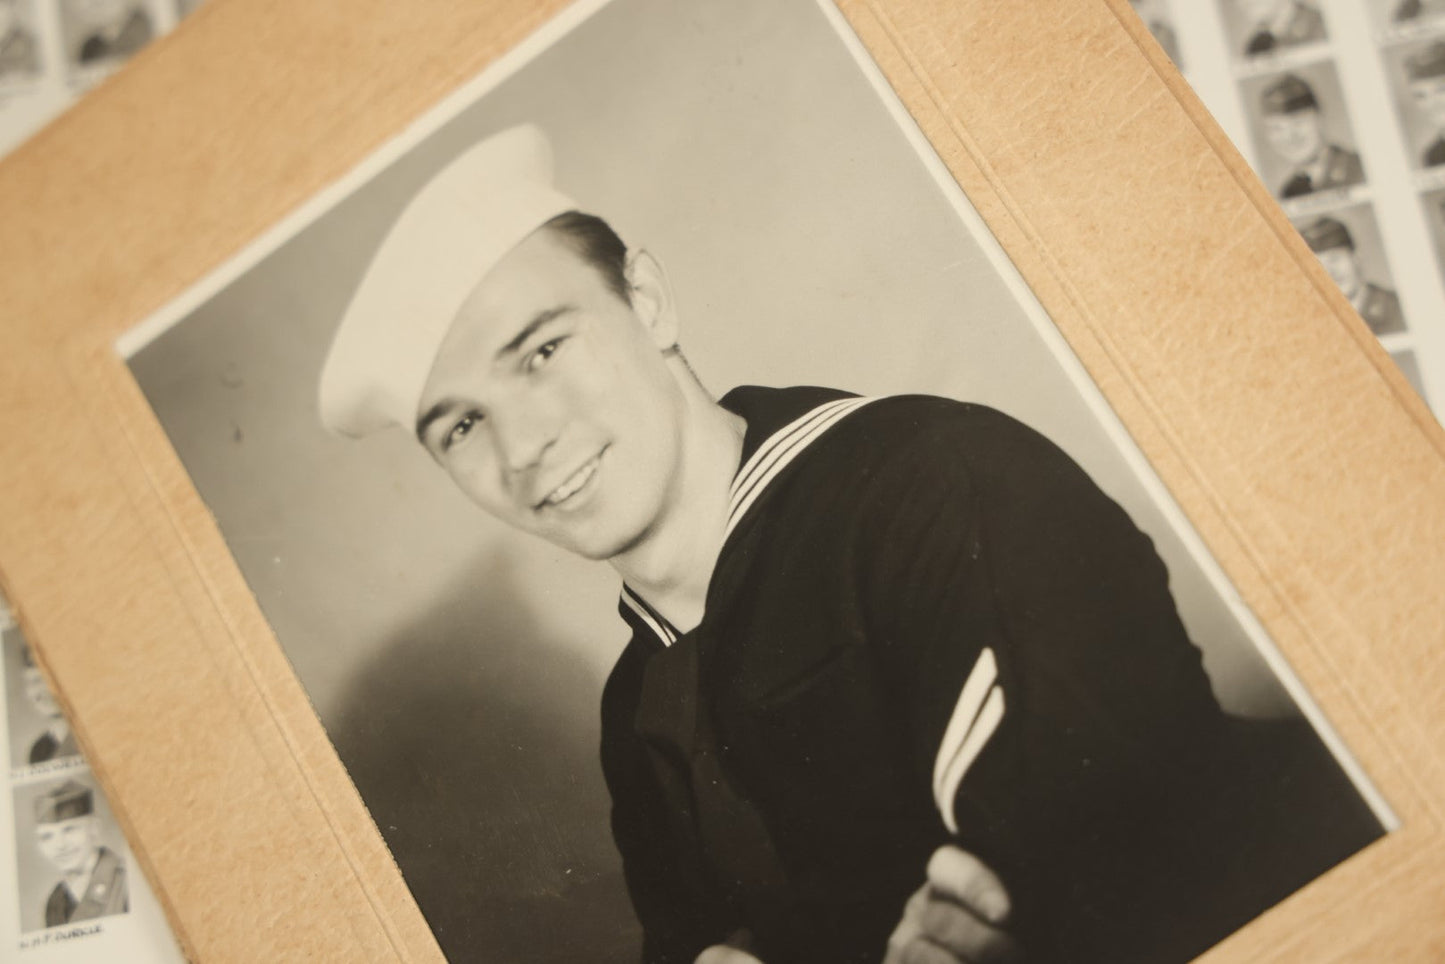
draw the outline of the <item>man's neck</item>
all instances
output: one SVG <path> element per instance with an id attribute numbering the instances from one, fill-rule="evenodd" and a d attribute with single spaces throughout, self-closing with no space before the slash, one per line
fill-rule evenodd
<path id="1" fill-rule="evenodd" d="M 667 510 L 653 531 L 634 547 L 610 561 L 629 586 L 683 633 L 695 627 L 703 617 L 708 587 L 725 535 L 732 480 L 739 464 L 746 427 L 745 420 L 720 406 L 704 392 L 688 371 L 679 376 L 687 406 L 681 437 L 681 466 Z"/>

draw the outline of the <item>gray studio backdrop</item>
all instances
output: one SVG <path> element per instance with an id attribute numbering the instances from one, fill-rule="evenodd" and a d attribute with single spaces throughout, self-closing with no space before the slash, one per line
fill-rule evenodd
<path id="1" fill-rule="evenodd" d="M 355 443 L 326 436 L 315 417 L 316 379 L 331 332 L 389 222 L 429 175 L 476 139 L 520 121 L 538 122 L 554 139 L 561 186 L 664 262 L 678 292 L 684 327 L 682 343 L 705 383 L 719 393 L 734 384 L 825 384 L 870 394 L 927 391 L 991 404 L 1033 424 L 1063 446 L 1153 535 L 1169 566 L 1184 618 L 1226 705 L 1255 714 L 1288 710 L 1244 634 L 1113 447 L 812 0 L 616 0 L 134 356 L 131 368 L 208 506 L 439 938 L 453 960 L 630 960 L 637 940 L 607 828 L 607 802 L 596 757 L 599 688 L 624 641 L 613 573 L 510 533 L 470 506 L 403 432 Z"/>

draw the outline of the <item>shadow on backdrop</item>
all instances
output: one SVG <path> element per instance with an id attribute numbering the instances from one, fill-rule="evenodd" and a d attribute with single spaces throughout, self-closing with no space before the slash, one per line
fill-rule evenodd
<path id="1" fill-rule="evenodd" d="M 517 589 L 504 554 L 490 551 L 474 560 L 426 613 L 397 631 L 374 661 L 359 670 L 342 700 L 332 730 L 334 743 L 448 959 L 455 962 L 512 960 L 548 964 L 632 962 L 640 957 L 640 931 L 631 910 L 608 826 L 609 802 L 597 757 L 600 684 L 584 662 L 548 635 Z"/>

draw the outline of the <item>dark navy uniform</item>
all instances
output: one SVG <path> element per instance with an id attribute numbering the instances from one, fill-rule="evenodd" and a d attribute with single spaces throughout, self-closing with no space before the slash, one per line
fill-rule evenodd
<path id="1" fill-rule="evenodd" d="M 704 947 L 730 939 L 766 962 L 877 962 L 934 849 L 955 842 L 1000 874 L 1014 902 L 1013 927 L 1033 961 L 1183 961 L 1376 836 L 1381 829 L 1306 726 L 1294 723 L 1246 725 L 1224 716 L 1176 613 L 1165 571 L 1146 536 L 1058 448 L 1021 424 L 989 408 L 918 395 L 865 402 L 831 390 L 744 388 L 721 400 L 748 424 L 728 534 L 716 564 L 701 625 L 682 635 L 627 588 L 619 608 L 634 634 L 608 681 L 603 703 L 602 763 L 614 801 L 613 828 L 651 962 L 691 962 Z"/>

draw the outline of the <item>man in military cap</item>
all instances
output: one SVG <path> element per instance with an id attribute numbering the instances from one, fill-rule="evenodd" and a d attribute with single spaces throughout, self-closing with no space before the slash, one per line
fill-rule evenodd
<path id="1" fill-rule="evenodd" d="M 1219 709 L 1148 538 L 1056 447 L 1014 420 L 984 407 L 919 395 L 872 400 L 824 388 L 736 388 L 718 400 L 705 390 L 680 352 L 678 307 L 662 265 L 553 187 L 549 146 L 537 129 L 506 130 L 464 152 L 423 187 L 388 231 L 342 320 L 321 373 L 320 412 L 328 428 L 353 437 L 396 426 L 410 433 L 468 497 L 497 518 L 587 558 L 606 561 L 623 577 L 618 612 L 633 633 L 603 692 L 602 766 L 613 801 L 612 827 L 650 963 L 1017 961 L 1021 944 L 1042 961 L 1184 961 L 1381 831 L 1311 733 L 1266 760 Z M 1287 772 L 1308 808 L 1251 797 L 1253 775 Z M 1249 866 L 1227 869 L 1219 854 L 1250 854 Z"/>
<path id="2" fill-rule="evenodd" d="M 27 698 L 36 711 L 46 722 L 46 730 L 32 743 L 27 760 L 31 765 L 78 755 L 79 750 L 73 733 L 39 668 L 35 664 L 29 646 L 21 645 L 23 687 Z"/>
<path id="3" fill-rule="evenodd" d="M 122 913 L 128 911 L 128 894 L 124 864 L 118 856 L 101 844 L 99 818 L 95 813 L 93 794 L 89 788 L 73 780 L 67 780 L 50 789 L 35 800 L 36 841 L 41 854 L 64 875 L 48 896 L 44 911 L 45 926 L 50 927 Z"/>
<path id="4" fill-rule="evenodd" d="M 1327 141 L 1323 130 L 1321 108 L 1312 87 L 1296 74 L 1285 74 L 1266 87 L 1261 94 L 1262 120 L 1265 138 L 1273 150 L 1294 168 L 1278 192 L 1282 199 L 1294 198 L 1329 189 L 1353 186 L 1364 181 L 1364 171 L 1359 155 L 1353 151 Z"/>
<path id="5" fill-rule="evenodd" d="M 1301 228 L 1301 234 L 1327 271 L 1374 333 L 1380 335 L 1401 331 L 1404 324 L 1398 297 L 1394 291 L 1364 279 L 1354 240 L 1347 226 L 1336 218 L 1323 215 Z"/>
<path id="6" fill-rule="evenodd" d="M 1322 13 L 1308 0 L 1233 0 L 1248 27 L 1244 53 L 1251 56 L 1326 39 L 1326 30 Z"/>
<path id="7" fill-rule="evenodd" d="M 1413 53 L 1404 60 L 1404 70 L 1410 98 L 1426 129 L 1435 135 L 1421 153 L 1422 166 L 1429 167 L 1445 164 L 1445 42 L 1436 40 Z"/>

